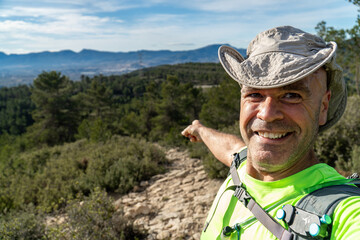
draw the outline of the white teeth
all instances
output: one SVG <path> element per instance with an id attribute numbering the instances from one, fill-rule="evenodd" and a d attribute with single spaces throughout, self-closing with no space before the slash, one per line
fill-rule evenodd
<path id="1" fill-rule="evenodd" d="M 258 132 L 259 136 L 260 136 L 271 139 L 276 139 L 284 137 L 287 134 L 285 133 L 278 133 L 262 132 Z"/>

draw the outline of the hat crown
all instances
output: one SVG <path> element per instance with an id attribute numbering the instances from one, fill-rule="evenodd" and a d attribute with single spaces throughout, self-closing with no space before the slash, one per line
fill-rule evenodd
<path id="1" fill-rule="evenodd" d="M 282 52 L 300 55 L 303 56 L 310 56 L 315 54 L 321 49 L 326 48 L 326 43 L 319 37 L 315 35 L 307 33 L 299 29 L 289 26 L 283 26 L 270 29 L 257 35 L 254 40 L 252 40 L 248 47 L 247 52 L 248 57 L 251 57 L 266 53 L 273 52 Z"/>

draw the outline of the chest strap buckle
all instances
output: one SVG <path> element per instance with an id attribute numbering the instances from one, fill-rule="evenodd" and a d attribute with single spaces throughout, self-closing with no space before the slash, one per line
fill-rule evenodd
<path id="1" fill-rule="evenodd" d="M 251 197 L 245 189 L 240 185 L 238 186 L 237 186 L 233 195 L 241 202 L 243 203 L 246 208 L 248 204 L 251 198 Z"/>

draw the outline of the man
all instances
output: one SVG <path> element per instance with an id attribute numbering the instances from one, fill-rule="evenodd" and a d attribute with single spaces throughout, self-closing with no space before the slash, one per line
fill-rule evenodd
<path id="1" fill-rule="evenodd" d="M 247 51 L 248 58 L 244 59 L 236 50 L 223 45 L 219 50 L 220 61 L 226 72 L 241 85 L 240 118 L 239 125 L 242 139 L 232 135 L 222 133 L 203 126 L 197 119 L 181 133 L 193 142 L 204 142 L 217 159 L 230 167 L 234 153 L 247 151 L 247 159 L 225 181 L 221 187 L 210 210 L 201 239 L 219 239 L 223 237 L 227 239 L 276 239 L 273 229 L 265 226 L 260 219 L 256 218 L 243 202 L 235 197 L 232 185 L 241 185 L 258 205 L 266 211 L 274 219 L 277 214 L 276 224 L 283 230 L 280 235 L 288 233 L 302 232 L 304 238 L 331 236 L 331 239 L 360 239 L 360 196 L 347 197 L 339 203 L 324 227 L 322 223 L 315 224 L 317 229 L 310 229 L 315 225 L 308 222 L 307 213 L 302 217 L 303 226 L 295 226 L 292 219 L 284 221 L 284 216 L 277 215 L 286 205 L 296 206 L 302 198 L 320 188 L 345 179 L 328 165 L 319 162 L 313 149 L 315 140 L 318 133 L 327 129 L 337 122 L 343 113 L 346 105 L 346 89 L 341 69 L 335 62 L 336 43 L 332 42 L 327 44 L 319 37 L 289 26 L 270 29 L 261 33 L 249 44 Z M 237 174 L 242 184 L 234 183 Z M 326 227 L 332 221 L 332 230 Z M 295 212 L 299 215 L 303 214 L 301 209 Z"/>

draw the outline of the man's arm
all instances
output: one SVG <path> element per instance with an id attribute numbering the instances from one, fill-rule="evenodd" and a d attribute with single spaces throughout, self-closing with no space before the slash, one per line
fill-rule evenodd
<path id="1" fill-rule="evenodd" d="M 191 125 L 184 129 L 181 134 L 189 138 L 191 142 L 204 142 L 205 144 L 217 159 L 226 165 L 230 166 L 233 159 L 232 153 L 233 154 L 241 149 L 246 144 L 240 138 L 234 135 L 223 133 L 211 128 L 206 127 L 199 122 L 198 120 L 194 120 Z"/>

